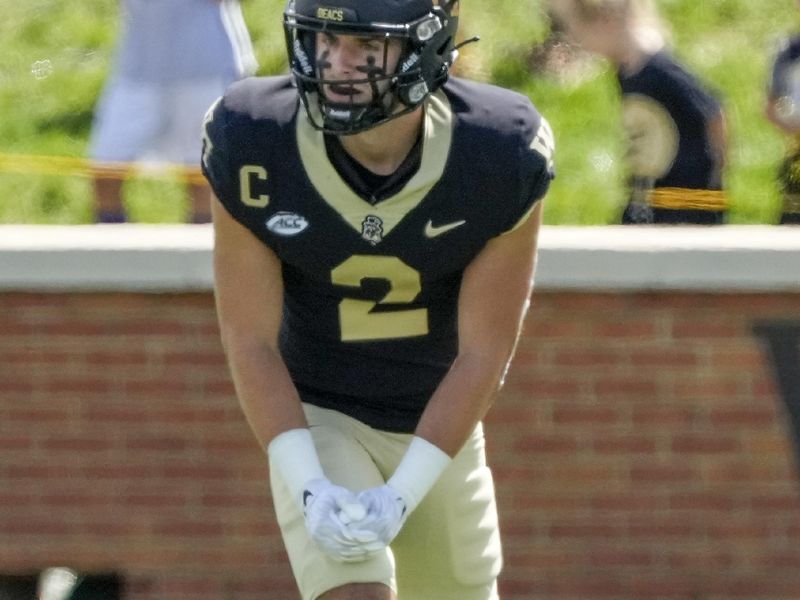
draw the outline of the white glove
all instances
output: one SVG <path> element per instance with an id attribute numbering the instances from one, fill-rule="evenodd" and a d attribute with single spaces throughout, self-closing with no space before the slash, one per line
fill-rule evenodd
<path id="1" fill-rule="evenodd" d="M 325 552 L 334 558 L 343 561 L 354 561 L 365 560 L 371 553 L 381 549 L 376 543 L 376 534 L 368 532 L 359 532 L 353 535 L 347 525 L 367 515 L 364 507 L 359 504 L 354 494 L 342 487 L 334 485 L 325 477 L 309 430 L 304 427 L 283 432 L 274 438 L 268 447 L 271 464 L 278 470 L 305 517 L 306 528 L 313 541 Z"/>
<path id="2" fill-rule="evenodd" d="M 385 485 L 363 491 L 358 494 L 358 500 L 366 509 L 367 514 L 365 518 L 351 525 L 351 529 L 363 535 L 371 531 L 384 546 L 388 546 L 400 531 L 410 513 L 407 503 L 398 491 L 388 484 Z"/>
<path id="3" fill-rule="evenodd" d="M 334 484 L 325 478 L 319 478 L 308 482 L 303 491 L 302 497 L 306 528 L 311 538 L 322 550 L 335 559 L 345 562 L 356 562 L 365 560 L 373 553 L 383 548 L 383 544 L 377 543 L 377 535 L 372 531 L 357 529 L 350 530 L 350 525 L 366 517 L 367 511 L 352 492 L 343 487 Z"/>
<path id="4" fill-rule="evenodd" d="M 363 491 L 358 494 L 358 499 L 367 509 L 367 517 L 350 525 L 350 531 L 363 533 L 373 532 L 381 543 L 388 546 L 399 532 L 410 514 L 422 500 L 451 461 L 451 457 L 433 444 L 420 437 L 414 436 L 403 458 L 392 476 L 385 485 Z"/>

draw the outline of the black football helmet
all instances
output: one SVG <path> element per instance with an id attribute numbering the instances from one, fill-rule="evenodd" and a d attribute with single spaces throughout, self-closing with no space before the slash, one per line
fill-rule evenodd
<path id="1" fill-rule="evenodd" d="M 284 11 L 284 27 L 290 66 L 303 104 L 314 127 L 329 133 L 344 135 L 360 132 L 412 111 L 445 82 L 457 54 L 455 43 L 458 19 L 458 0 L 289 0 Z M 316 40 L 319 33 L 384 38 L 384 63 L 366 71 L 363 78 L 333 81 L 325 78 L 323 68 L 317 64 Z M 347 86 L 368 84 L 373 91 L 371 101 L 365 103 L 328 101 L 325 97 L 322 85 Z M 386 65 L 388 43 L 391 38 L 400 39 L 403 49 L 397 65 Z"/>

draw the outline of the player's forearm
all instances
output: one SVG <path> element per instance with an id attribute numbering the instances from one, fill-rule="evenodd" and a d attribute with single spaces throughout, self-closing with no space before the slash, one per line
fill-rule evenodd
<path id="1" fill-rule="evenodd" d="M 457 453 L 489 410 L 494 400 L 511 353 L 511 348 L 493 353 L 479 353 L 461 352 L 434 394 L 425 410 L 415 433 L 432 443 L 452 457 Z"/>
<path id="2" fill-rule="evenodd" d="M 299 397 L 284 362 L 276 350 L 266 344 L 250 339 L 229 339 L 225 345 L 229 365 L 240 404 L 247 420 L 254 434 L 264 449 L 277 434 L 291 429 L 307 427 Z"/>
<path id="3" fill-rule="evenodd" d="M 536 253 L 536 241 L 541 218 L 542 202 L 538 202 L 528 220 L 518 228 L 490 242 L 468 268 L 462 283 L 459 301 L 459 349 L 456 359 L 431 399 L 415 432 L 453 457 L 458 452 L 488 411 L 501 384 L 519 337 L 523 320 L 530 304 Z"/>
<path id="4" fill-rule="evenodd" d="M 366 528 L 372 530 L 384 544 L 388 545 L 401 529 L 405 521 L 435 485 L 488 410 L 503 373 L 506 361 L 486 352 L 465 352 L 463 349 L 432 397 L 402 459 L 385 485 L 363 491 L 358 497 L 373 521 Z"/>

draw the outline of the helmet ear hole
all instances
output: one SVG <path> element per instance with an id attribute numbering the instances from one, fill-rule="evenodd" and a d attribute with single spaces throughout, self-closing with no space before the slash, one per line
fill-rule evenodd
<path id="1" fill-rule="evenodd" d="M 430 91 L 425 81 L 421 78 L 407 85 L 398 86 L 397 91 L 398 97 L 401 102 L 408 107 L 415 107 L 421 103 L 427 95 L 429 95 Z"/>

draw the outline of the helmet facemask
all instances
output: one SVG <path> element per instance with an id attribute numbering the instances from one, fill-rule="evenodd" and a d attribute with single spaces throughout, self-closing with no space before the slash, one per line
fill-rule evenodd
<path id="1" fill-rule="evenodd" d="M 341 135 L 358 133 L 413 111 L 448 78 L 449 68 L 456 56 L 453 43 L 458 19 L 450 14 L 451 1 L 446 8 L 433 5 L 427 13 L 408 22 L 396 23 L 359 22 L 357 18 L 350 20 L 331 20 L 306 15 L 295 9 L 295 0 L 290 0 L 284 15 L 284 26 L 291 69 L 301 98 L 313 127 L 326 132 Z M 369 39 L 371 43 L 382 44 L 382 52 L 367 53 L 367 63 L 353 68 L 359 73 L 347 79 L 336 79 L 330 76 L 325 46 L 326 36 L 348 36 Z M 315 15 L 335 10 L 316 6 Z M 312 1 L 310 9 L 317 5 Z M 366 0 L 373 3 L 381 0 Z"/>

